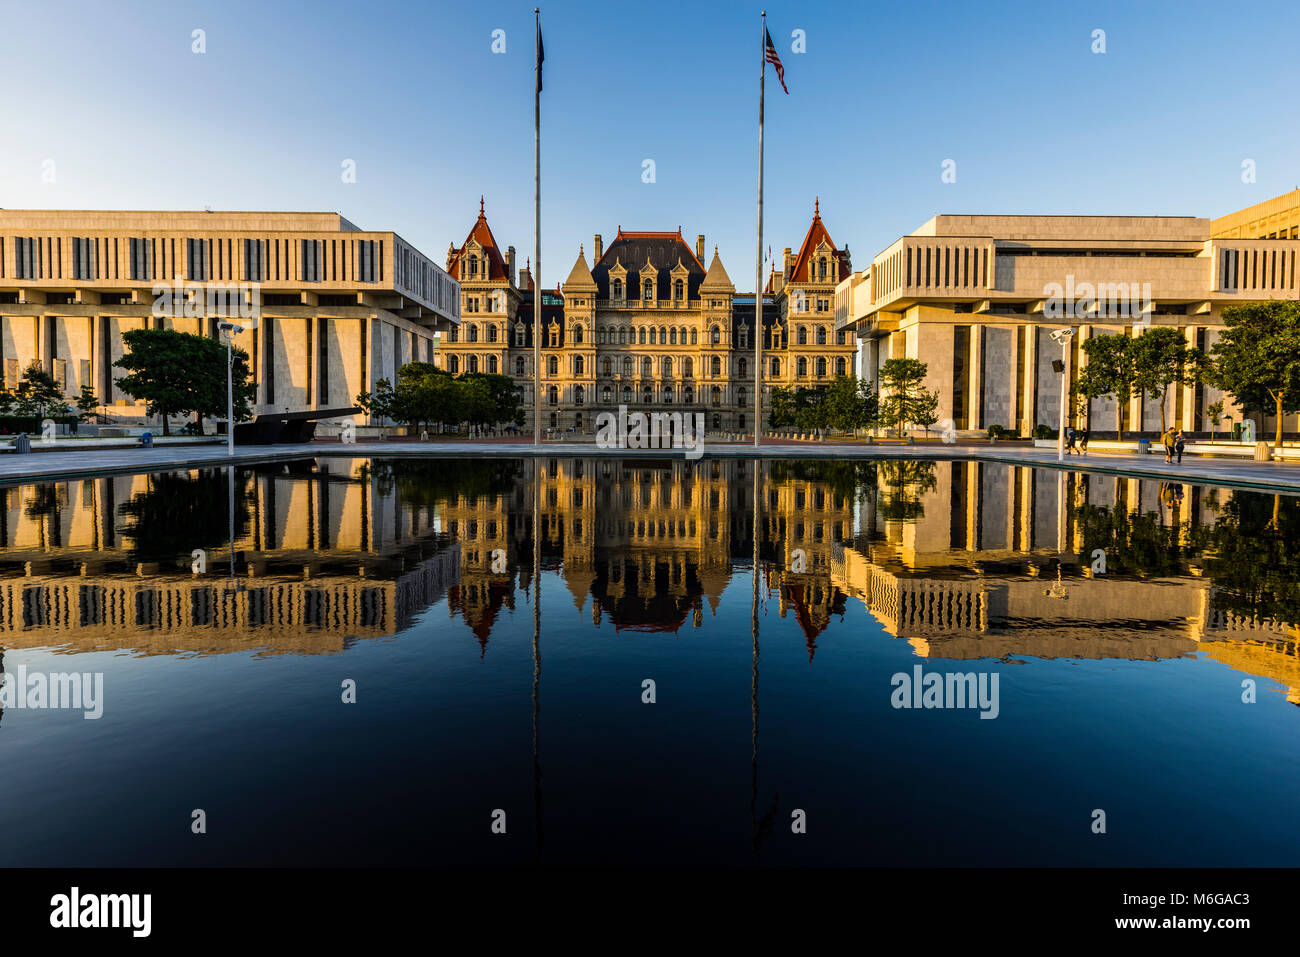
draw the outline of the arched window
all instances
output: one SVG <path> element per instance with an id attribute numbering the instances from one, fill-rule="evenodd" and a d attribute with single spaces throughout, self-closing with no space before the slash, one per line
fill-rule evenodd
<path id="1" fill-rule="evenodd" d="M 607 377 L 612 375 L 612 360 L 608 357 L 604 357 L 602 364 L 602 374 Z"/>
<path id="2" fill-rule="evenodd" d="M 653 345 L 657 343 L 657 330 L 652 327 L 649 331 L 649 344 Z"/>
<path id="3" fill-rule="evenodd" d="M 670 344 L 676 345 L 678 340 L 677 330 L 678 329 L 674 328 L 670 330 Z"/>
<path id="4" fill-rule="evenodd" d="M 597 340 L 598 344 L 603 345 L 607 343 L 607 334 L 606 327 L 599 327 Z"/>
<path id="5" fill-rule="evenodd" d="M 715 356 L 711 358 L 711 376 L 716 377 L 721 375 L 721 362 L 720 357 Z"/>
<path id="6" fill-rule="evenodd" d="M 673 362 L 671 357 L 665 357 L 662 364 L 663 374 L 664 378 L 669 378 L 672 376 Z"/>
<path id="7" fill-rule="evenodd" d="M 692 387 L 688 386 L 684 389 L 683 398 L 684 402 L 689 405 L 694 403 L 694 391 Z"/>
<path id="8" fill-rule="evenodd" d="M 652 365 L 652 359 L 649 357 L 644 357 L 642 361 L 642 376 L 645 378 L 649 378 L 653 376 Z"/>
<path id="9" fill-rule="evenodd" d="M 460 364 L 459 357 L 455 355 L 451 355 L 449 358 L 449 371 L 454 375 L 459 374 L 460 368 Z"/>
<path id="10" fill-rule="evenodd" d="M 722 392 L 721 388 L 717 386 L 711 387 L 711 401 L 714 406 L 718 406 L 721 404 Z"/>
<path id="11" fill-rule="evenodd" d="M 479 365 L 478 356 L 474 355 L 471 355 L 468 360 L 468 372 L 471 374 L 477 374 L 479 371 Z"/>
<path id="12" fill-rule="evenodd" d="M 690 329 L 690 344 L 695 346 L 698 342 L 698 333 L 696 329 Z"/>
<path id="13" fill-rule="evenodd" d="M 737 390 L 737 405 L 743 408 L 747 406 L 747 390 L 742 387 Z"/>
<path id="14" fill-rule="evenodd" d="M 548 404 L 553 406 L 558 405 L 558 388 L 553 385 L 548 388 Z"/>
<path id="15" fill-rule="evenodd" d="M 844 376 L 846 373 L 846 360 L 842 357 L 837 358 L 835 367 L 837 376 Z"/>
<path id="16" fill-rule="evenodd" d="M 676 279 L 674 286 L 674 299 L 681 301 L 684 297 L 684 285 L 682 279 Z"/>
<path id="17" fill-rule="evenodd" d="M 602 388 L 601 399 L 602 402 L 608 404 L 612 402 L 612 389 L 607 385 Z"/>
<path id="18" fill-rule="evenodd" d="M 459 326 L 454 324 L 450 327 L 450 335 L 449 342 L 455 343 L 459 341 Z"/>
<path id="19" fill-rule="evenodd" d="M 581 354 L 573 357 L 574 369 L 574 376 L 580 376 L 584 375 L 584 358 Z"/>
<path id="20" fill-rule="evenodd" d="M 816 367 L 817 369 L 817 377 L 825 377 L 827 368 L 826 358 L 818 358 Z"/>
<path id="21" fill-rule="evenodd" d="M 473 343 L 477 343 L 479 340 L 477 324 L 470 324 L 468 331 L 468 342 Z"/>
<path id="22" fill-rule="evenodd" d="M 623 299 L 623 283 L 621 279 L 614 279 L 612 286 L 612 297 L 617 300 Z"/>
<path id="23" fill-rule="evenodd" d="M 771 361 L 771 369 L 770 374 L 775 377 L 780 375 L 780 360 L 774 357 Z"/>
<path id="24" fill-rule="evenodd" d="M 626 344 L 626 338 L 627 330 L 624 328 L 620 328 L 618 331 L 618 340 L 619 344 Z"/>
<path id="25" fill-rule="evenodd" d="M 652 392 L 649 388 L 645 388 L 643 395 L 643 402 L 646 404 L 651 404 L 653 401 L 653 397 Z"/>
<path id="26" fill-rule="evenodd" d="M 495 356 L 489 356 L 487 362 L 487 372 L 494 375 L 498 373 L 498 358 Z"/>
<path id="27" fill-rule="evenodd" d="M 738 375 L 740 378 L 744 378 L 748 376 L 747 367 L 747 358 L 741 357 L 738 362 Z"/>
<path id="28" fill-rule="evenodd" d="M 641 327 L 639 330 L 639 344 L 647 344 L 647 331 L 645 327 Z"/>
<path id="29" fill-rule="evenodd" d="M 668 344 L 668 334 L 665 328 L 661 327 L 659 330 L 659 341 L 661 345 Z"/>
<path id="30" fill-rule="evenodd" d="M 622 392 L 622 400 L 623 404 L 630 404 L 632 400 L 632 389 L 630 385 L 624 385 Z"/>
<path id="31" fill-rule="evenodd" d="M 558 417 L 557 413 L 550 413 L 549 422 L 550 428 L 554 429 L 558 427 Z"/>
<path id="32" fill-rule="evenodd" d="M 547 367 L 548 375 L 553 376 L 558 375 L 558 358 L 555 356 L 549 356 L 547 359 Z"/>
<path id="33" fill-rule="evenodd" d="M 820 325 L 817 329 L 817 345 L 825 345 L 827 341 L 826 327 Z"/>
<path id="34" fill-rule="evenodd" d="M 583 386 L 579 385 L 574 388 L 574 405 L 580 405 L 584 404 L 585 394 Z"/>
<path id="35" fill-rule="evenodd" d="M 631 376 L 633 373 L 633 359 L 630 355 L 623 358 L 623 376 Z"/>
<path id="36" fill-rule="evenodd" d="M 807 374 L 807 361 L 804 357 L 800 357 L 797 362 L 797 377 L 804 378 Z"/>
<path id="37" fill-rule="evenodd" d="M 693 378 L 693 358 L 687 356 L 683 361 L 683 376 L 686 378 Z"/>
<path id="38" fill-rule="evenodd" d="M 525 361 L 523 357 L 516 357 L 515 372 L 516 376 L 521 376 L 525 375 Z"/>
<path id="39" fill-rule="evenodd" d="M 653 299 L 653 284 L 650 279 L 646 279 L 643 284 L 643 299 L 648 301 Z"/>
<path id="40" fill-rule="evenodd" d="M 807 329 L 803 326 L 799 326 L 797 329 L 797 345 L 807 345 Z"/>
<path id="41" fill-rule="evenodd" d="M 720 327 L 715 324 L 710 328 L 710 340 L 712 344 L 720 344 Z"/>
<path id="42" fill-rule="evenodd" d="M 665 404 L 670 404 L 673 400 L 673 388 L 670 386 L 665 386 L 663 390 L 663 400 Z"/>
<path id="43" fill-rule="evenodd" d="M 498 340 L 498 329 L 495 323 L 490 323 L 487 327 L 487 341 L 491 343 L 496 343 Z"/>
<path id="44" fill-rule="evenodd" d="M 584 330 L 582 324 L 576 324 L 573 329 L 573 344 L 578 345 L 583 344 L 584 338 Z"/>

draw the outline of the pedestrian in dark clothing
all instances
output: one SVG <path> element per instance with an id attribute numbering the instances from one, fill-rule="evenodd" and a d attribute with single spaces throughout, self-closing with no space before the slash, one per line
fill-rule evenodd
<path id="1" fill-rule="evenodd" d="M 1177 459 L 1177 464 L 1181 464 L 1182 459 L 1186 443 L 1186 439 L 1182 430 L 1178 430 L 1176 434 L 1175 444 L 1175 448 Z"/>
<path id="2" fill-rule="evenodd" d="M 1083 429 L 1077 433 L 1078 447 L 1081 455 L 1087 455 L 1087 448 L 1089 437 L 1089 433 L 1087 429 Z"/>
<path id="3" fill-rule="evenodd" d="M 1073 427 L 1067 427 L 1065 434 L 1064 449 L 1066 454 L 1073 454 L 1075 450 L 1076 433 Z"/>

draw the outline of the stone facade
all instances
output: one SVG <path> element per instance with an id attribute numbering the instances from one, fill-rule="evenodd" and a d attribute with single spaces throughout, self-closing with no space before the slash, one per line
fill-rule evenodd
<path id="1" fill-rule="evenodd" d="M 553 291 L 542 292 L 541 403 L 544 429 L 594 433 L 599 412 L 617 410 L 701 413 L 709 431 L 751 432 L 754 424 L 755 296 L 737 292 L 716 250 L 707 258 L 702 234 L 691 247 L 680 232 L 636 232 L 619 229 L 608 246 L 595 234 L 591 265 L 582 246 L 566 280 Z M 532 430 L 534 372 L 533 315 L 537 294 L 527 265 L 516 273 L 514 248 L 499 249 L 481 203 L 479 215 L 462 245 L 448 249 L 447 270 L 462 285 L 462 324 L 439 345 L 439 364 L 449 372 L 499 372 L 514 378 L 526 410 L 525 430 Z M 852 336 L 832 328 L 835 285 L 850 267 L 849 252 L 836 246 L 821 220 L 818 205 L 798 255 L 786 249 L 782 272 L 774 273 L 764 293 L 763 388 L 777 387 L 823 387 L 836 376 L 855 372 Z"/>

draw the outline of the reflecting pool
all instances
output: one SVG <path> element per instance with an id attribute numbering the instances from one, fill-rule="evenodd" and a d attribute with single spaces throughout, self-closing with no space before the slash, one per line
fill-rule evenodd
<path id="1" fill-rule="evenodd" d="M 593 458 L 318 460 L 53 482 L 0 490 L 1 821 L 0 865 L 1297 865 L 1300 836 L 1286 824 L 1300 808 L 1300 499 L 1201 486 L 968 462 Z"/>

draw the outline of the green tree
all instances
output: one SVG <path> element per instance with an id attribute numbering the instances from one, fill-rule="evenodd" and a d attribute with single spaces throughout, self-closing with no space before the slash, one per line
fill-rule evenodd
<path id="1" fill-rule="evenodd" d="M 798 428 L 809 431 L 824 430 L 829 422 L 829 409 L 826 402 L 826 395 L 824 389 L 807 389 L 799 388 L 795 395 L 795 423 Z"/>
<path id="2" fill-rule="evenodd" d="M 81 422 L 87 422 L 95 415 L 95 411 L 101 404 L 92 387 L 89 383 L 83 383 L 75 400 L 75 404 L 78 411 L 77 419 Z"/>
<path id="3" fill-rule="evenodd" d="M 1205 415 L 1209 418 L 1212 425 L 1212 431 L 1211 440 L 1213 441 L 1217 433 L 1217 429 L 1221 423 L 1225 405 L 1224 400 L 1221 399 L 1213 403 L 1208 404 L 1204 409 Z"/>
<path id="4" fill-rule="evenodd" d="M 869 382 L 854 375 L 836 376 L 826 389 L 825 400 L 830 427 L 848 431 L 871 426 L 879 417 L 879 407 L 877 397 Z"/>
<path id="5" fill-rule="evenodd" d="M 1135 377 L 1134 383 L 1135 391 L 1143 392 L 1159 401 L 1162 434 L 1166 431 L 1165 398 L 1171 386 L 1188 385 L 1199 381 L 1203 364 L 1203 354 L 1188 346 L 1182 332 L 1172 327 L 1149 327 L 1144 333 L 1128 340 Z"/>
<path id="6" fill-rule="evenodd" d="M 937 409 L 937 395 L 924 389 L 924 380 L 928 371 L 927 365 L 919 360 L 907 358 L 887 359 L 880 369 L 883 398 L 880 402 L 880 416 L 885 425 L 896 427 L 898 437 L 902 437 L 903 427 L 909 423 L 918 423 Z M 931 417 L 929 425 L 935 421 Z"/>
<path id="7" fill-rule="evenodd" d="M 381 426 L 386 419 L 393 418 L 396 395 L 389 380 L 385 378 L 379 378 L 376 383 L 374 392 L 364 391 L 357 395 L 356 402 L 370 417 L 377 418 Z"/>
<path id="8" fill-rule="evenodd" d="M 1082 347 L 1088 361 L 1080 373 L 1073 390 L 1086 399 L 1094 399 L 1111 395 L 1115 396 L 1117 438 L 1123 442 L 1123 410 L 1135 391 L 1137 378 L 1132 347 L 1133 339 L 1122 333 L 1093 336 L 1083 342 Z"/>
<path id="9" fill-rule="evenodd" d="M 227 396 L 227 349 L 223 343 L 209 337 L 163 329 L 138 329 L 124 332 L 123 341 L 129 351 L 113 364 L 128 373 L 114 381 L 118 388 L 132 397 L 146 400 L 147 414 L 162 416 L 163 435 L 169 435 L 169 416 L 193 413 L 199 426 L 205 416 L 220 417 L 225 415 Z M 232 375 L 235 422 L 251 417 L 251 405 L 256 393 L 247 354 L 236 347 L 233 351 Z"/>
<path id="10" fill-rule="evenodd" d="M 1281 447 L 1284 414 L 1300 410 L 1300 302 L 1271 300 L 1266 302 L 1229 306 L 1223 312 L 1225 326 L 1219 340 L 1211 349 L 1213 364 L 1212 383 L 1228 391 L 1245 406 L 1261 410 L 1272 410 L 1276 417 L 1275 445 Z"/>
<path id="11" fill-rule="evenodd" d="M 39 363 L 33 361 L 25 369 L 17 387 L 15 399 L 15 413 L 24 416 L 33 416 L 39 420 L 52 416 L 65 415 L 70 411 L 62 392 L 53 376 L 42 369 Z"/>
<path id="12" fill-rule="evenodd" d="M 766 404 L 769 411 L 769 425 L 773 428 L 784 428 L 794 424 L 795 416 L 794 393 L 789 388 L 781 387 L 776 387 L 772 391 Z"/>

